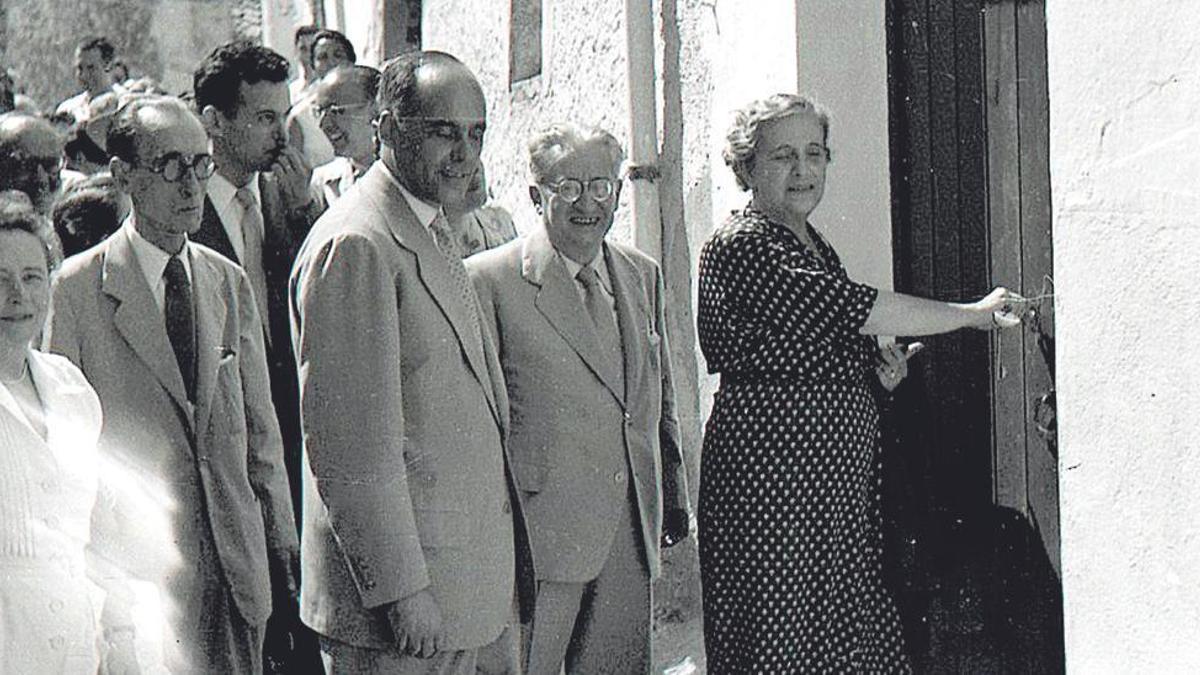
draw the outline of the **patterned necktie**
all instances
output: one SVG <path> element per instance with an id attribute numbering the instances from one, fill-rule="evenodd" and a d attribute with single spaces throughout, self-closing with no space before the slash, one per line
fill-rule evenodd
<path id="1" fill-rule="evenodd" d="M 624 365 L 619 330 L 611 308 L 604 296 L 605 292 L 597 271 L 590 264 L 580 270 L 575 278 L 584 286 L 584 302 L 585 308 L 595 327 L 595 333 L 604 356 L 604 361 L 611 377 L 623 388 L 623 375 Z"/>
<path id="2" fill-rule="evenodd" d="M 462 253 L 455 240 L 448 221 L 440 210 L 430 225 L 429 229 L 435 241 L 436 247 L 445 260 L 461 299 L 468 311 L 471 336 L 478 344 L 482 344 L 478 310 L 478 299 L 468 277 L 462 258 Z"/>
<path id="3" fill-rule="evenodd" d="M 243 239 L 243 254 L 241 262 L 254 292 L 256 303 L 264 329 L 264 333 L 269 341 L 270 331 L 267 297 L 267 287 L 263 262 L 264 225 L 260 205 L 251 189 L 248 185 L 239 189 L 236 194 L 236 199 L 243 208 L 241 227 Z"/>
<path id="4" fill-rule="evenodd" d="M 164 269 L 165 295 L 164 309 L 166 330 L 182 376 L 189 401 L 195 401 L 195 390 L 196 368 L 195 362 L 196 342 L 191 287 L 183 264 L 178 256 L 172 256 Z"/>

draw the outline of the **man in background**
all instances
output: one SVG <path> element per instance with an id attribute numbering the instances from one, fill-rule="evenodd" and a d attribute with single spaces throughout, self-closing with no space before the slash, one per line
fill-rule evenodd
<path id="1" fill-rule="evenodd" d="M 111 89 L 113 83 L 110 72 L 115 55 L 115 48 L 106 37 L 94 37 L 86 39 L 80 43 L 75 52 L 75 71 L 77 80 L 83 88 L 81 92 L 61 102 L 56 109 L 56 113 L 64 112 L 72 115 L 77 123 L 88 120 L 90 101 L 95 97 Z"/>
<path id="2" fill-rule="evenodd" d="M 60 188 L 63 165 L 63 143 L 61 137 L 50 123 L 36 116 L 19 112 L 10 112 L 0 116 L 0 191 L 17 190 L 27 195 L 35 209 L 43 215 L 47 215 Z"/>
<path id="3" fill-rule="evenodd" d="M 326 74 L 317 85 L 314 110 L 322 131 L 334 148 L 335 159 L 313 170 L 312 195 L 326 205 L 332 204 L 361 177 L 377 158 L 377 146 L 373 122 L 377 114 L 376 97 L 380 76 L 379 70 L 365 66 L 340 67 Z"/>

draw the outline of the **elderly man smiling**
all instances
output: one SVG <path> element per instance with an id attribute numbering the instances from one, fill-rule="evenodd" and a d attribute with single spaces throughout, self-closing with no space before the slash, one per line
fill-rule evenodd
<path id="1" fill-rule="evenodd" d="M 541 227 L 523 238 L 469 259 L 467 263 L 494 338 L 498 340 L 512 418 L 509 446 L 517 485 L 524 495 L 539 583 L 534 618 L 526 634 L 529 674 L 554 675 L 564 663 L 567 673 L 648 673 L 651 662 L 651 581 L 660 571 L 660 549 L 687 537 L 689 516 L 665 329 L 663 283 L 656 263 L 632 248 L 606 240 L 619 201 L 622 149 L 614 137 L 602 130 L 559 124 L 536 136 L 529 144 L 533 202 L 542 216 Z"/>

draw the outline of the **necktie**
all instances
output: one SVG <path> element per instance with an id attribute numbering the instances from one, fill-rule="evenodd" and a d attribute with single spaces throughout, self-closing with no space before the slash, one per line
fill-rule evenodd
<path id="1" fill-rule="evenodd" d="M 191 287 L 183 264 L 178 256 L 172 256 L 168 262 L 164 271 L 165 291 L 165 321 L 167 334 L 176 358 L 189 400 L 194 402 L 196 370 L 195 365 L 196 342 Z"/>
<path id="2" fill-rule="evenodd" d="M 471 337 L 482 345 L 482 340 L 479 322 L 477 297 L 468 277 L 462 258 L 462 253 L 450 229 L 449 222 L 440 210 L 429 227 L 437 248 L 445 260 L 463 303 L 468 310 Z"/>
<path id="3" fill-rule="evenodd" d="M 604 292 L 598 272 L 589 264 L 580 270 L 575 278 L 583 285 L 585 308 L 595 327 L 595 333 L 604 356 L 604 362 L 615 382 L 623 389 L 623 375 L 624 365 L 619 330 L 611 308 L 604 297 Z"/>
<path id="4" fill-rule="evenodd" d="M 241 227 L 243 239 L 243 254 L 241 262 L 251 284 L 265 333 L 269 342 L 270 334 L 267 289 L 263 260 L 264 225 L 260 206 L 254 194 L 248 185 L 237 190 L 236 199 L 243 208 Z"/>

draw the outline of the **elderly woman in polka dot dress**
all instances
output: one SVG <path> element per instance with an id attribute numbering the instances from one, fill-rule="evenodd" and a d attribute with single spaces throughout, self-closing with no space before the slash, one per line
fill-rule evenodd
<path id="1" fill-rule="evenodd" d="M 731 215 L 705 245 L 700 259 L 698 324 L 700 343 L 710 371 L 722 377 L 704 439 L 699 512 L 705 643 L 710 673 L 908 672 L 896 608 L 880 583 L 879 446 L 878 412 L 867 381 L 875 377 L 890 391 L 906 376 L 905 351 L 897 346 L 879 349 L 873 335 L 928 335 L 969 327 L 987 331 L 1012 322 L 1020 297 L 1000 287 L 974 304 L 953 304 L 883 291 L 850 280 L 831 245 L 807 222 L 823 195 L 829 152 L 827 114 L 804 97 L 780 94 L 752 103 L 737 113 L 723 153 L 740 186 L 753 194 L 747 207 Z"/>

